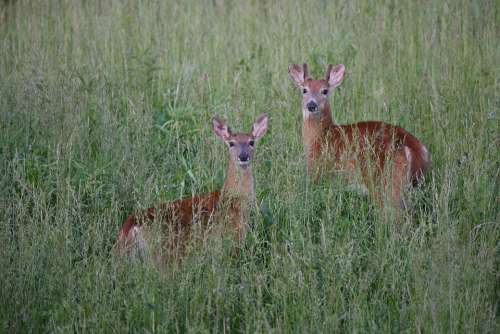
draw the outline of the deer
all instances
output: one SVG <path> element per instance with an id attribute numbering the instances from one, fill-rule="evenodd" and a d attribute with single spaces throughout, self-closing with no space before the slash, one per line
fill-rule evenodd
<path id="1" fill-rule="evenodd" d="M 377 200 L 383 208 L 384 204 L 383 197 L 387 195 L 390 204 L 399 209 L 406 208 L 406 203 L 403 197 L 405 189 L 419 185 L 430 167 L 431 159 L 428 149 L 415 137 L 400 126 L 388 124 L 380 121 L 367 121 L 351 124 L 342 125 L 334 123 L 330 107 L 329 99 L 334 89 L 342 83 L 346 67 L 342 64 L 334 66 L 328 64 L 324 78 L 314 79 L 309 76 L 307 62 L 302 65 L 290 64 L 287 70 L 294 84 L 302 91 L 302 139 L 307 161 L 307 175 L 311 177 L 316 181 L 323 176 L 332 172 L 344 175 L 352 184 L 360 186 Z"/>
<path id="2" fill-rule="evenodd" d="M 216 116 L 213 120 L 213 131 L 227 146 L 229 153 L 229 158 L 225 180 L 222 189 L 188 198 L 162 204 L 129 215 L 124 221 L 120 229 L 116 245 L 117 251 L 120 256 L 127 255 L 133 259 L 143 255 L 151 247 L 151 230 L 150 225 L 157 221 L 161 226 L 157 229 L 162 234 L 172 234 L 164 239 L 170 241 L 160 243 L 158 254 L 167 247 L 167 256 L 176 247 L 181 248 L 190 238 L 195 227 L 201 227 L 203 233 L 209 233 L 216 230 L 215 226 L 222 227 L 222 233 L 235 240 L 240 244 L 244 241 L 248 227 L 249 215 L 256 202 L 253 177 L 251 165 L 256 142 L 266 133 L 268 125 L 268 115 L 261 115 L 253 124 L 250 133 L 233 133 L 223 120 Z"/>

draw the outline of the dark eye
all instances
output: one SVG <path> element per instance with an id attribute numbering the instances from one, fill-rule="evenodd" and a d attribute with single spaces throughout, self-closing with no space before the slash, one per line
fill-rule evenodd
<path id="1" fill-rule="evenodd" d="M 250 140 L 252 141 L 249 141 L 249 145 L 253 147 L 255 145 L 255 141 L 254 140 Z"/>
<path id="2" fill-rule="evenodd" d="M 308 92 L 306 88 L 303 89 L 303 94 L 306 94 Z"/>
<path id="3" fill-rule="evenodd" d="M 233 142 L 229 142 L 229 146 L 232 147 L 236 146 L 235 145 L 235 143 Z"/>
<path id="4" fill-rule="evenodd" d="M 328 93 L 328 89 L 324 89 L 322 92 L 323 95 L 327 95 Z"/>

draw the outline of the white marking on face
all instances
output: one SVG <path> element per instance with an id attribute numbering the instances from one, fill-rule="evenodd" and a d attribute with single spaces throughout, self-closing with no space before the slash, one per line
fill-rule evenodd
<path id="1" fill-rule="evenodd" d="M 250 164 L 250 160 L 248 161 L 238 161 L 239 166 L 243 168 L 244 169 L 248 168 L 248 167 Z"/>

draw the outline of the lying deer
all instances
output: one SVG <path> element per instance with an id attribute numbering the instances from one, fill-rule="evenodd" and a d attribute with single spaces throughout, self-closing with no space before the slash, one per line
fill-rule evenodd
<path id="1" fill-rule="evenodd" d="M 424 175 L 430 165 L 430 155 L 427 149 L 422 143 L 403 128 L 378 121 L 370 121 L 344 125 L 338 125 L 333 122 L 329 102 L 329 98 L 333 89 L 341 84 L 344 76 L 345 68 L 342 64 L 336 66 L 328 65 L 324 79 L 315 80 L 309 77 L 307 64 L 299 65 L 291 64 L 288 69 L 293 82 L 301 89 L 303 122 L 302 130 L 303 142 L 307 159 L 307 170 L 309 175 L 313 174 L 317 178 L 325 172 L 329 170 L 346 172 L 348 180 L 355 183 L 360 179 L 364 185 L 377 199 L 381 201 L 381 193 L 373 194 L 374 186 L 381 186 L 384 192 L 389 185 L 391 189 L 390 196 L 394 205 L 404 208 L 403 191 L 407 185 L 417 185 Z"/>
<path id="2" fill-rule="evenodd" d="M 226 178 L 222 189 L 209 193 L 160 205 L 131 215 L 125 219 L 119 232 L 117 246 L 119 254 L 137 255 L 137 252 L 141 253 L 148 248 L 152 230 L 149 225 L 154 221 L 160 222 L 162 226 L 159 230 L 163 234 L 174 234 L 165 238 L 168 242 L 163 242 L 161 247 L 178 245 L 187 241 L 196 223 L 205 232 L 210 231 L 214 225 L 221 225 L 223 233 L 234 238 L 240 243 L 244 240 L 251 208 L 255 203 L 255 192 L 251 164 L 256 141 L 266 133 L 269 119 L 266 115 L 261 115 L 253 125 L 250 133 L 233 133 L 227 125 L 220 119 L 216 117 L 213 120 L 213 131 L 227 144 L 229 151 L 229 159 Z"/>

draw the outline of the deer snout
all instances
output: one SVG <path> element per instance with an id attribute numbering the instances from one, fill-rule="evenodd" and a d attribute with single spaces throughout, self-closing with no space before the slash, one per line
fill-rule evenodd
<path id="1" fill-rule="evenodd" d="M 314 101 L 310 100 L 312 101 L 309 101 L 306 105 L 307 110 L 311 112 L 314 112 L 318 110 L 318 104 Z"/>
<path id="2" fill-rule="evenodd" d="M 246 152 L 241 152 L 238 156 L 238 160 L 241 162 L 248 162 L 250 159 L 250 157 L 248 153 Z"/>

